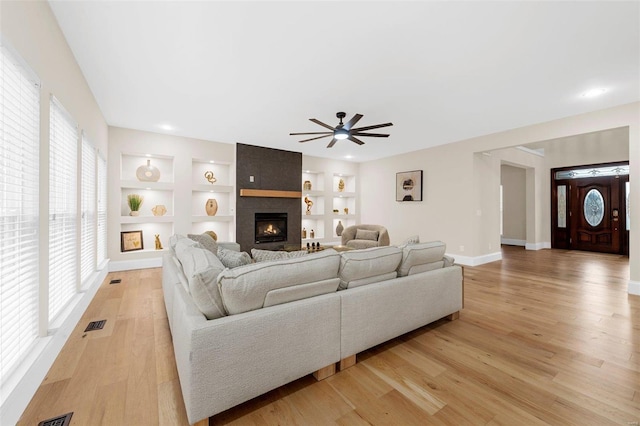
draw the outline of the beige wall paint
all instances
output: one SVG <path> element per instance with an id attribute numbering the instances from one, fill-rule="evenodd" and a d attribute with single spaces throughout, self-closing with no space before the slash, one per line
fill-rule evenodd
<path id="1" fill-rule="evenodd" d="M 585 141 L 599 139 L 601 135 L 578 139 L 573 136 L 624 127 L 628 133 L 627 155 L 631 165 L 631 203 L 640 197 L 640 172 L 633 164 L 640 164 L 640 130 L 639 126 L 640 102 L 630 104 L 466 140 L 455 143 L 364 163 L 360 166 L 362 221 L 384 224 L 389 228 L 392 243 L 398 243 L 408 236 L 418 233 L 422 240 L 444 240 L 447 244 L 447 252 L 472 261 L 482 261 L 489 258 L 495 253 L 499 239 L 499 204 L 498 199 L 499 171 L 502 160 L 495 151 L 536 142 L 562 139 L 561 143 L 567 143 L 581 155 L 572 157 L 572 161 L 584 162 L 594 157 L 609 161 L 618 156 L 624 156 L 624 146 L 620 145 L 612 152 L 608 146 L 605 152 L 595 151 L 586 156 Z M 540 157 L 527 153 L 516 154 L 522 158 L 513 159 L 513 165 L 527 164 L 527 212 L 534 217 L 527 221 L 527 244 L 537 249 L 550 243 L 549 165 L 542 163 Z M 395 172 L 422 169 L 425 177 L 423 202 L 395 203 L 394 185 Z M 630 260 L 631 280 L 640 282 L 640 233 L 632 230 L 630 240 Z M 561 164 L 566 157 L 563 147 L 549 154 L 549 164 Z M 632 223 L 640 223 L 640 210 L 632 210 Z M 491 156 L 481 154 L 490 151 Z"/>
<path id="2" fill-rule="evenodd" d="M 526 169 L 507 165 L 501 165 L 501 183 L 503 190 L 503 231 L 502 235 L 503 239 L 521 240 L 526 242 Z"/>

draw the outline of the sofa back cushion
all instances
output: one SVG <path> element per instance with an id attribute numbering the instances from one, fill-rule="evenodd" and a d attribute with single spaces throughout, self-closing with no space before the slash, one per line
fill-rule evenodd
<path id="1" fill-rule="evenodd" d="M 224 266 L 216 256 L 208 250 L 201 247 L 199 244 L 191 245 L 183 239 L 177 242 L 175 250 L 176 256 L 181 263 L 184 274 L 188 280 L 189 292 L 195 304 L 205 316 L 208 319 L 214 319 L 226 315 L 217 284 L 217 276 L 224 270 Z"/>
<path id="2" fill-rule="evenodd" d="M 340 279 L 340 289 L 344 289 L 373 283 L 395 278 L 396 276 L 396 270 L 402 258 L 402 252 L 398 247 L 390 246 L 384 247 L 377 247 L 360 250 L 348 251 L 342 252 L 338 276 Z"/>
<path id="3" fill-rule="evenodd" d="M 340 262 L 340 256 L 335 250 L 329 249 L 321 252 L 296 258 L 276 261 L 256 263 L 223 271 L 218 277 L 218 284 L 226 311 L 230 314 L 237 314 L 273 305 L 310 297 L 326 293 L 335 292 L 338 286 L 337 274 Z"/>
<path id="4" fill-rule="evenodd" d="M 405 276 L 440 268 L 444 267 L 444 255 L 446 248 L 445 242 L 437 241 L 407 245 L 402 248 L 402 261 L 399 266 L 397 271 L 399 276 Z"/>

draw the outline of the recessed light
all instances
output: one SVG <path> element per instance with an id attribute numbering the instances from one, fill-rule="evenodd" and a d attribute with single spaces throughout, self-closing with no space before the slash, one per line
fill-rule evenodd
<path id="1" fill-rule="evenodd" d="M 215 163 L 214 160 L 209 161 L 210 164 L 214 164 Z"/>
<path id="2" fill-rule="evenodd" d="M 163 130 L 167 131 L 171 131 L 175 129 L 172 125 L 168 124 L 160 124 L 158 127 Z"/>
<path id="3" fill-rule="evenodd" d="M 351 155 L 345 155 L 344 158 L 347 159 L 351 159 L 354 157 Z"/>
<path id="4" fill-rule="evenodd" d="M 591 98 L 599 96 L 607 92 L 607 89 L 603 88 L 595 88 L 587 91 L 582 94 L 581 96 L 587 98 Z"/>

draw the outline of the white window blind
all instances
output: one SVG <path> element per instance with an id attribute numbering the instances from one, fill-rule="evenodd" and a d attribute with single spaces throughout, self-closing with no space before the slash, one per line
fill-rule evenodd
<path id="1" fill-rule="evenodd" d="M 96 156 L 96 152 L 83 133 L 82 142 L 82 179 L 81 186 L 82 190 L 81 197 L 81 282 L 84 285 L 86 281 L 97 268 L 96 261 Z"/>
<path id="2" fill-rule="evenodd" d="M 107 258 L 107 164 L 105 159 L 100 155 L 98 155 L 98 188 L 97 211 L 98 218 L 97 219 L 97 263 L 100 267 Z"/>
<path id="3" fill-rule="evenodd" d="M 50 122 L 49 223 L 49 318 L 50 324 L 71 299 L 77 291 L 77 219 L 77 150 L 78 136 L 76 124 L 55 98 L 51 96 Z"/>
<path id="4" fill-rule="evenodd" d="M 0 332 L 0 383 L 4 383 L 7 376 L 27 352 L 38 336 L 38 253 L 39 159 L 39 94 L 38 83 L 5 47 L 0 46 Z"/>

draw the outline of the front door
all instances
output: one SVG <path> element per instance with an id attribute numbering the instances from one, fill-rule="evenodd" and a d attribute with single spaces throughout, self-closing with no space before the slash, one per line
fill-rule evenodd
<path id="1" fill-rule="evenodd" d="M 627 216 L 628 162 L 557 169 L 552 170 L 552 201 L 552 248 L 573 249 L 611 253 L 628 254 L 628 221 Z"/>
<path id="2" fill-rule="evenodd" d="M 572 184 L 575 188 L 572 195 L 576 198 L 570 203 L 571 226 L 570 224 L 571 245 L 573 249 L 613 253 L 619 253 L 621 237 L 620 216 L 621 211 L 620 204 L 620 180 L 613 177 L 601 177 L 575 180 Z"/>

